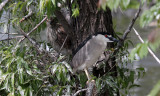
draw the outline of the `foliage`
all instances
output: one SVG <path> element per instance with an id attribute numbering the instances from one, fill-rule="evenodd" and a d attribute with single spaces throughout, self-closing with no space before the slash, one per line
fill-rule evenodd
<path id="1" fill-rule="evenodd" d="M 33 47 L 24 46 L 20 46 L 15 49 L 14 46 L 13 44 L 12 46 L 8 47 L 2 47 L 0 50 L 1 57 L 0 68 L 0 90 L 9 95 L 10 96 L 37 96 L 38 94 L 40 95 L 55 94 L 59 96 L 60 95 L 63 93 L 63 94 L 70 95 L 71 93 L 71 89 L 74 87 L 75 81 L 71 76 L 69 72 L 71 71 L 71 69 L 69 65 L 65 61 L 61 62 L 59 61 L 63 58 L 60 57 L 57 62 L 54 62 L 50 64 L 45 66 L 40 66 L 44 69 L 41 69 L 39 64 L 38 62 L 42 62 L 40 58 L 42 57 L 40 55 L 39 57 L 33 48 Z M 1 94 L 2 96 L 4 95 L 2 94 Z"/>
<path id="2" fill-rule="evenodd" d="M 78 74 L 77 77 L 79 78 L 73 78 L 71 74 L 72 70 L 68 63 L 67 62 L 62 60 L 65 57 L 61 56 L 59 57 L 56 62 L 53 62 L 46 65 L 40 66 L 38 62 L 42 62 L 40 57 L 43 57 L 38 55 L 33 47 L 30 47 L 26 45 L 24 46 L 22 45 L 15 48 L 15 47 L 16 46 L 12 45 L 9 47 L 1 47 L 0 52 L 1 56 L 0 67 L 0 87 L 1 91 L 10 96 L 38 95 L 38 94 L 45 95 L 54 94 L 59 96 L 62 95 L 72 95 L 74 91 L 74 90 L 78 88 L 79 90 L 85 88 L 86 83 L 87 79 L 85 74 Z M 103 89 L 107 89 L 110 90 L 110 94 L 114 94 L 120 89 L 125 89 L 126 94 L 128 94 L 128 89 L 129 89 L 135 86 L 140 86 L 136 84 L 135 85 L 134 81 L 136 77 L 135 76 L 139 77 L 141 73 L 145 69 L 138 70 L 137 68 L 135 71 L 127 68 L 117 66 L 118 68 L 118 73 L 119 73 L 117 78 L 110 76 L 110 72 L 107 74 L 99 78 L 95 78 L 96 80 L 96 84 L 98 91 L 99 94 L 102 94 L 105 90 Z M 79 82 L 79 85 L 76 84 Z"/>
<path id="3" fill-rule="evenodd" d="M 147 25 L 152 21 L 155 19 L 159 25 L 160 21 L 160 10 L 159 12 L 160 8 L 160 3 L 159 1 L 156 5 L 152 6 L 149 10 L 145 10 L 142 15 L 140 19 L 140 24 L 143 28 L 146 24 Z"/>
<path id="4" fill-rule="evenodd" d="M 135 48 L 131 51 L 130 56 L 129 56 L 132 61 L 135 60 L 135 54 L 137 54 L 140 58 L 144 58 L 144 55 L 145 57 L 148 53 L 148 42 L 144 42 L 144 43 L 137 44 Z"/>
<path id="5" fill-rule="evenodd" d="M 1 73 L 0 82 L 1 87 L 0 85 L 1 90 L 5 90 L 6 94 L 7 92 L 9 96 L 17 96 L 32 95 L 37 93 L 39 89 L 42 84 L 43 80 L 40 76 L 41 72 L 39 72 L 39 70 L 35 65 L 33 61 L 34 61 L 33 55 L 31 55 L 30 56 L 29 51 L 33 51 L 31 49 L 27 49 L 27 46 L 19 47 L 16 49 L 13 48 L 13 45 L 9 47 L 3 47 L 0 49 L 0 53 L 2 57 L 1 57 L 2 59 L 0 63 L 0 75 Z"/>

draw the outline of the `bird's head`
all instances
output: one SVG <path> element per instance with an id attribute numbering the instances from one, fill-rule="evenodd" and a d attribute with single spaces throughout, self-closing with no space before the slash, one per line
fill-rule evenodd
<path id="1" fill-rule="evenodd" d="M 105 37 L 109 39 L 109 42 L 118 42 L 118 40 L 110 35 L 106 35 L 108 34 L 104 35 Z"/>
<path id="2" fill-rule="evenodd" d="M 97 37 L 98 38 L 104 40 L 107 42 L 118 42 L 120 40 L 117 40 L 117 39 L 113 37 L 109 34 L 105 32 L 98 32 L 95 34 Z M 102 37 L 103 37 L 103 38 L 102 39 Z"/>

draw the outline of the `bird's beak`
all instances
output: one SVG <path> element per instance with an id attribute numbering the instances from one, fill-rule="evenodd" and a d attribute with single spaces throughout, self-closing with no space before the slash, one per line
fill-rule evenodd
<path id="1" fill-rule="evenodd" d="M 114 42 L 118 42 L 120 40 L 115 39 L 117 38 L 109 37 L 110 40 Z"/>
<path id="2" fill-rule="evenodd" d="M 115 42 L 119 42 L 119 40 L 116 40 L 118 39 L 111 37 L 114 39 L 111 39 Z"/>

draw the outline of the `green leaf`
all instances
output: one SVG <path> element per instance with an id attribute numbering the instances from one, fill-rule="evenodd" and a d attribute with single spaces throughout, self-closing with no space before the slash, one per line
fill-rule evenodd
<path id="1" fill-rule="evenodd" d="M 129 57 L 131 60 L 132 62 L 135 58 L 135 54 L 137 53 L 137 48 L 133 48 L 135 49 L 132 49 L 131 54 L 130 52 Z"/>
<path id="2" fill-rule="evenodd" d="M 131 0 L 122 0 L 123 5 L 126 9 L 128 5 L 129 5 L 130 1 Z"/>
<path id="3" fill-rule="evenodd" d="M 141 59 L 148 54 L 148 48 L 147 43 L 143 43 L 143 45 L 142 43 L 138 51 L 138 55 L 139 55 Z"/>
<path id="4" fill-rule="evenodd" d="M 137 84 L 133 84 L 129 86 L 129 90 L 130 89 L 134 87 L 139 87 L 141 86 Z"/>
<path id="5" fill-rule="evenodd" d="M 132 84 L 134 83 L 134 78 L 135 72 L 134 71 L 130 71 L 129 81 L 133 83 Z"/>
<path id="6" fill-rule="evenodd" d="M 27 72 L 29 75 L 33 76 L 31 69 L 28 69 Z"/>
<path id="7" fill-rule="evenodd" d="M 56 4 L 56 0 L 51 0 L 54 6 L 58 5 Z"/>
<path id="8" fill-rule="evenodd" d="M 65 87 L 61 87 L 57 94 L 57 96 L 62 96 L 62 92 L 64 88 Z"/>
<path id="9" fill-rule="evenodd" d="M 154 16 L 152 12 L 148 10 L 144 11 L 140 18 L 140 26 L 143 27 L 147 25 L 153 20 Z"/>
<path id="10" fill-rule="evenodd" d="M 135 0 L 130 0 L 130 2 L 128 6 L 126 7 L 129 9 L 138 9 L 140 5 L 139 1 Z"/>
<path id="11" fill-rule="evenodd" d="M 15 86 L 14 88 L 15 80 L 15 73 L 13 73 L 11 77 L 12 89 L 13 96 L 14 96 Z"/>
<path id="12" fill-rule="evenodd" d="M 54 75 L 57 69 L 58 65 L 56 63 L 52 68 L 51 73 L 52 71 L 53 76 Z"/>
<path id="13" fill-rule="evenodd" d="M 109 8 L 113 10 L 114 8 L 114 10 L 118 8 L 120 1 L 121 0 L 108 0 L 107 3 L 107 4 L 109 7 Z"/>
<path id="14" fill-rule="evenodd" d="M 75 8 L 73 11 L 72 17 L 73 16 L 75 17 L 79 16 L 79 8 Z"/>
<path id="15" fill-rule="evenodd" d="M 68 70 L 72 73 L 73 73 L 71 66 L 66 62 L 63 61 L 62 64 L 64 64 Z"/>

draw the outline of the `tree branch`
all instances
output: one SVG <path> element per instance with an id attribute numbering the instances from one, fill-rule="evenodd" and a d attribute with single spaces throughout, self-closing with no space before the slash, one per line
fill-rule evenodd
<path id="1" fill-rule="evenodd" d="M 160 64 L 160 60 L 159 59 L 149 47 L 148 46 L 148 50 L 149 52 L 158 63 Z M 135 28 L 133 28 L 134 31 L 137 36 L 142 43 L 144 43 L 143 39 L 141 37 L 138 32 L 137 32 Z"/>
<path id="2" fill-rule="evenodd" d="M 95 95 L 96 91 L 95 82 L 93 79 L 92 81 L 88 83 L 87 87 L 88 91 L 87 89 L 86 94 L 85 96 L 97 96 Z"/>
<path id="3" fill-rule="evenodd" d="M 33 12 L 32 11 L 28 11 L 30 12 L 19 21 L 21 22 L 27 19 L 32 16 Z"/>
<path id="4" fill-rule="evenodd" d="M 133 26 L 137 18 L 138 18 L 141 11 L 141 6 L 142 8 L 141 2 L 138 10 L 135 15 L 135 16 L 130 23 L 128 27 L 123 35 L 123 38 L 121 39 L 125 40 L 128 34 L 129 32 L 130 34 L 132 27 L 133 29 Z"/>
<path id="5" fill-rule="evenodd" d="M 140 5 L 138 10 L 135 15 L 135 17 L 134 17 L 125 31 L 122 38 L 120 39 L 119 40 L 117 49 L 113 52 L 113 56 L 114 55 L 118 52 L 121 47 L 123 47 L 123 44 L 127 37 L 127 35 L 131 32 L 131 28 L 132 29 L 135 22 L 139 16 L 140 12 L 141 12 L 141 8 L 142 8 L 141 2 L 140 1 Z M 108 71 L 108 72 L 112 70 L 116 65 L 116 64 Z M 107 61 L 107 62 L 112 58 L 110 55 Z"/>
<path id="6" fill-rule="evenodd" d="M 31 31 L 27 33 L 27 37 L 29 35 L 39 27 L 47 18 L 47 15 L 41 22 L 34 27 Z M 24 40 L 26 38 L 24 37 L 25 38 L 20 39 L 17 44 L 18 44 Z"/>
<path id="7" fill-rule="evenodd" d="M 3 41 L 15 39 L 25 37 L 23 36 L 17 36 L 15 37 L 11 37 L 4 39 L 0 40 L 1 41 Z"/>
<path id="8" fill-rule="evenodd" d="M 131 31 L 131 29 L 132 29 L 135 22 L 139 16 L 140 12 L 141 12 L 141 8 L 142 8 L 141 2 L 140 1 L 140 5 L 138 10 L 135 15 L 135 16 L 130 23 L 128 27 L 125 31 L 122 38 L 120 40 L 119 38 L 118 47 L 114 52 L 113 55 L 115 55 L 123 45 L 124 41 L 126 40 L 127 36 Z M 109 56 L 109 58 L 108 61 L 110 58 Z"/>
<path id="9" fill-rule="evenodd" d="M 7 0 L 3 1 L 0 5 L 0 12 L 2 10 L 4 6 L 8 3 L 9 0 Z"/>
<path id="10" fill-rule="evenodd" d="M 82 90 L 78 90 L 73 96 L 76 96 L 81 92 L 88 90 L 89 89 L 80 89 Z"/>

